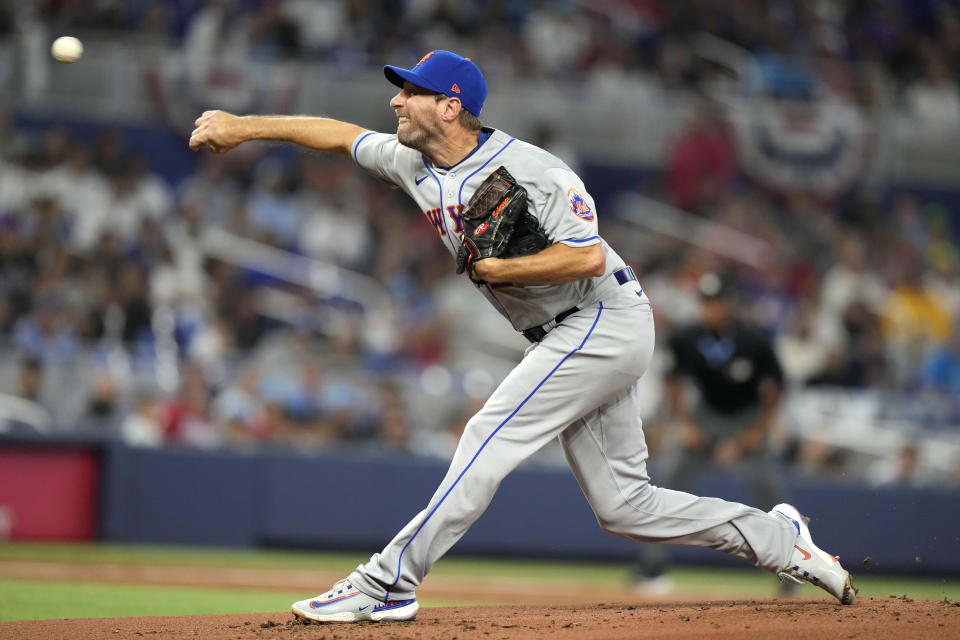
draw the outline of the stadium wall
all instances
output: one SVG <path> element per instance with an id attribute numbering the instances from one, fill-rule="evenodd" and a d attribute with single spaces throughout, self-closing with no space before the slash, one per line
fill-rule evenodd
<path id="1" fill-rule="evenodd" d="M 91 453 L 83 459 L 99 461 L 99 499 L 86 502 L 95 512 L 99 540 L 126 543 L 378 550 L 427 502 L 446 471 L 444 461 L 354 453 L 302 454 L 269 451 L 252 453 L 132 449 L 120 444 L 32 443 L 26 458 L 23 443 L 0 442 L 0 461 L 14 453 L 43 467 L 69 449 Z M 793 476 L 788 483 L 790 498 L 810 516 L 818 543 L 856 568 L 869 555 L 871 571 L 936 575 L 960 575 L 960 519 L 956 492 L 902 488 L 873 489 L 853 484 L 820 482 Z M 505 479 L 491 506 L 454 549 L 456 554 L 543 557 L 633 561 L 637 544 L 602 532 L 571 474 L 567 469 L 521 468 Z M 743 501 L 747 488 L 738 477 L 716 474 L 704 478 L 699 489 L 706 494 Z M 737 566 L 740 561 L 706 549 L 676 548 L 676 562 Z M 36 487 L 21 462 L 17 483 L 39 503 L 69 488 L 55 483 Z M 60 537 L 69 539 L 77 527 L 68 523 Z M 6 477 L 7 494 L 17 490 Z"/>

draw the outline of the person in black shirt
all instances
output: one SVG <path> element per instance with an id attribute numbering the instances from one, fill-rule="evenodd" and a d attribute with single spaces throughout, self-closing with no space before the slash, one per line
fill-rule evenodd
<path id="1" fill-rule="evenodd" d="M 768 433 L 782 393 L 784 378 L 770 339 L 738 315 L 733 283 L 730 279 L 715 273 L 706 273 L 700 278 L 699 287 L 701 302 L 700 321 L 675 332 L 668 341 L 672 360 L 667 373 L 666 394 L 673 418 L 680 428 L 680 441 L 671 460 L 666 461 L 660 476 L 662 487 L 689 492 L 703 473 L 711 467 L 736 469 L 747 474 L 752 503 L 767 510 L 781 501 L 781 486 L 774 459 L 767 445 Z M 638 587 L 653 593 L 665 591 L 672 584 L 665 576 L 668 558 L 665 545 L 644 545 L 634 579 Z M 687 381 L 699 391 L 699 401 L 691 401 Z"/>

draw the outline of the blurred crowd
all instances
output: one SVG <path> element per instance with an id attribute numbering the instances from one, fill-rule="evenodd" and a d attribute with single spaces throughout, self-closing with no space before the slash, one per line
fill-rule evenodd
<path id="1" fill-rule="evenodd" d="M 803 392 L 822 393 L 837 405 L 819 416 L 788 400 L 781 425 L 789 434 L 781 433 L 780 456 L 800 471 L 845 475 L 858 466 L 841 448 L 807 440 L 802 433 L 809 428 L 839 432 L 854 423 L 879 426 L 899 433 L 901 445 L 892 444 L 888 457 L 852 473 L 879 483 L 937 484 L 945 478 L 926 474 L 918 462 L 925 432 L 956 430 L 960 423 L 960 248 L 955 215 L 945 206 L 912 193 L 892 190 L 881 193 L 857 192 L 834 201 L 800 191 L 775 191 L 738 176 L 735 155 L 728 147 L 722 167 L 689 171 L 671 162 L 658 195 L 665 200 L 690 205 L 700 219 L 723 225 L 710 248 L 692 246 L 687 238 L 663 237 L 635 249 L 626 246 L 621 252 L 637 266 L 657 316 L 658 344 L 665 344 L 674 329 L 696 321 L 699 308 L 698 281 L 705 272 L 729 272 L 738 284 L 738 316 L 762 328 L 771 338 L 792 399 L 807 402 Z M 727 235 L 731 229 L 761 242 L 767 251 L 759 264 L 733 258 L 739 238 Z M 684 135 L 675 143 L 672 154 L 689 152 Z M 947 475 L 960 484 L 960 459 Z M 870 449 L 864 433 L 852 447 Z M 613 233 L 608 237 L 630 237 L 628 233 Z M 693 155 L 703 160 L 709 149 Z M 714 250 L 728 242 L 723 253 Z"/>
<path id="2" fill-rule="evenodd" d="M 803 191 L 776 191 L 737 177 L 735 152 L 720 125 L 706 134 L 699 124 L 679 136 L 670 153 L 662 198 L 712 221 L 762 241 L 770 252 L 759 265 L 734 263 L 708 250 L 689 248 L 685 239 L 660 238 L 657 246 L 635 257 L 650 282 L 647 288 L 662 290 L 659 308 L 669 324 L 689 318 L 696 305 L 695 279 L 707 269 L 732 269 L 739 272 L 746 314 L 777 338 L 788 377 L 797 384 L 890 389 L 927 389 L 956 397 L 960 390 L 947 362 L 956 357 L 960 340 L 960 262 L 955 218 L 946 206 L 909 192 L 859 190 L 842 199 L 827 200 Z M 710 154 L 724 159 L 708 167 Z"/>
<path id="3" fill-rule="evenodd" d="M 247 60 L 320 59 L 349 69 L 381 64 L 385 60 L 416 60 L 427 50 L 442 48 L 471 52 L 490 73 L 520 76 L 540 75 L 566 81 L 589 77 L 651 76 L 668 87 L 693 87 L 718 80 L 747 53 L 756 60 L 745 80 L 750 85 L 792 98 L 827 92 L 869 104 L 876 99 L 877 82 L 890 79 L 918 109 L 944 110 L 943 99 L 957 101 L 955 81 L 960 70 L 960 16 L 955 0 L 735 0 L 721 4 L 707 0 L 590 0 L 151 0 L 43 0 L 18 7 L 23 19 L 39 19 L 59 30 L 107 29 L 161 45 L 183 48 L 196 77 L 225 71 L 216 61 L 241 69 Z"/>
<path id="4" fill-rule="evenodd" d="M 90 144 L 57 125 L 32 138 L 6 123 L 0 172 L 0 329 L 18 367 L 7 379 L 12 393 L 50 412 L 50 422 L 104 430 L 119 428 L 131 442 L 156 445 L 165 442 L 207 447 L 269 441 L 307 446 L 389 444 L 400 449 L 448 453 L 465 410 L 489 391 L 489 380 L 472 388 L 428 381 L 456 357 L 458 331 L 485 303 L 460 297 L 471 288 L 453 275 L 449 256 L 399 192 L 362 175 L 347 161 L 254 147 L 223 156 L 204 154 L 195 174 L 174 188 L 154 175 L 114 129 L 107 128 Z M 704 181 L 710 186 L 690 208 L 702 217 L 750 234 L 776 248 L 761 268 L 746 266 L 678 239 L 655 237 L 639 246 L 614 246 L 637 267 L 658 314 L 658 339 L 697 315 L 696 281 L 704 271 L 722 269 L 739 277 L 742 313 L 772 335 L 787 378 L 795 387 L 870 389 L 914 399 L 922 393 L 929 423 L 938 427 L 960 423 L 960 254 L 947 210 L 906 193 L 828 203 L 801 193 L 774 193 L 737 176 L 734 155 L 730 167 Z M 382 283 L 395 307 L 393 340 L 373 340 L 364 334 L 358 312 L 324 315 L 339 303 L 300 285 L 278 281 L 253 266 L 210 256 L 204 241 L 215 230 L 299 256 L 314 257 L 368 275 Z M 437 383 L 457 398 L 439 424 L 417 415 L 417 398 Z M 670 191 L 682 170 L 668 160 L 660 196 L 668 201 L 685 197 Z M 268 292 L 280 290 L 297 303 L 297 314 L 280 314 Z M 616 212 L 607 213 L 602 224 L 618 239 Z M 489 331 L 510 332 L 495 318 Z M 682 134 L 671 153 L 687 145 Z"/>
<path id="5" fill-rule="evenodd" d="M 0 115 L 0 340 L 7 355 L 0 370 L 3 417 L 42 429 L 75 425 L 84 432 L 116 434 L 137 445 L 351 447 L 387 448 L 444 457 L 452 453 L 458 431 L 498 377 L 495 369 L 470 368 L 460 352 L 473 322 L 505 335 L 509 330 L 453 270 L 449 256 L 403 194 L 362 175 L 350 162 L 249 144 L 224 157 L 201 153 L 196 171 L 173 186 L 151 171 L 150 162 L 113 127 L 100 127 L 93 139 L 57 125 L 27 133 L 5 112 Z M 891 84 L 902 103 L 946 125 L 960 122 L 960 16 L 956 2 L 930 0 L 667 2 L 655 0 L 515 2 L 256 0 L 47 0 L 0 12 L 0 33 L 28 13 L 58 30 L 109 29 L 166 46 L 182 47 L 200 84 L 230 87 L 228 79 L 210 80 L 219 60 L 317 59 L 350 68 L 416 58 L 434 47 L 475 51 L 489 73 L 553 78 L 642 76 L 669 88 L 699 89 L 728 77 L 708 32 L 757 61 L 739 80 L 742 88 L 782 97 L 813 98 L 828 92 L 869 106 L 876 98 L 877 83 Z M 791 388 L 870 390 L 884 397 L 876 416 L 940 428 L 960 426 L 960 260 L 956 212 L 919 194 L 873 186 L 838 195 L 771 186 L 745 175 L 723 113 L 707 105 L 674 140 L 663 159 L 661 179 L 643 184 L 641 191 L 704 220 L 747 234 L 768 248 L 759 265 L 676 238 L 651 235 L 632 245 L 615 208 L 603 211 L 600 231 L 635 268 L 658 313 L 658 341 L 697 314 L 696 281 L 707 270 L 736 274 L 743 313 L 772 336 Z M 254 265 L 209 248 L 214 231 L 297 257 L 333 264 L 379 282 L 394 308 L 386 335 L 370 328 L 358 301 L 325 297 L 303 282 L 282 281 Z M 916 463 L 917 450 L 904 449 L 870 474 L 879 483 L 898 482 L 897 468 Z M 539 139 L 572 166 L 588 164 L 560 140 Z M 825 451 L 813 461 L 796 459 L 797 464 L 829 465 L 834 452 Z M 519 355 L 523 341 L 504 345 L 504 359 Z"/>

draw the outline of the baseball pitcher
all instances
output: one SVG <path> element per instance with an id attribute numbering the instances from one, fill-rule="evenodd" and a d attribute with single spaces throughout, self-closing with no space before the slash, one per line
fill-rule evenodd
<path id="1" fill-rule="evenodd" d="M 601 526 L 611 533 L 640 541 L 710 547 L 737 556 L 784 579 L 814 583 L 848 605 L 855 597 L 851 578 L 834 557 L 814 547 L 804 519 L 793 506 L 782 504 L 769 513 L 743 505 L 652 486 L 646 470 L 647 449 L 638 412 L 636 384 L 648 366 L 655 343 L 652 308 L 634 273 L 598 234 L 596 205 L 580 178 L 556 157 L 505 132 L 483 126 L 479 118 L 488 90 L 483 76 L 472 60 L 441 50 L 429 52 L 412 69 L 384 66 L 386 78 L 400 89 L 389 102 L 398 119 L 396 133 L 377 133 L 349 123 L 326 118 L 239 116 L 210 110 L 197 119 L 189 146 L 224 153 L 246 140 L 269 139 L 348 156 L 372 175 L 398 186 L 414 200 L 454 259 L 450 261 L 531 344 L 518 366 L 502 381 L 479 412 L 469 420 L 445 478 L 425 506 L 383 549 L 324 594 L 292 604 L 294 615 L 313 621 L 411 620 L 419 611 L 414 591 L 432 567 L 486 509 L 504 476 L 550 440 L 558 437 L 568 461 Z"/>

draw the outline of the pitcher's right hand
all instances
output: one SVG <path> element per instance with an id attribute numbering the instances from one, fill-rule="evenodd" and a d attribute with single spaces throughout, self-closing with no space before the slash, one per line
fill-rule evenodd
<path id="1" fill-rule="evenodd" d="M 232 149 L 245 140 L 242 131 L 242 118 L 223 111 L 215 110 L 204 112 L 195 122 L 196 127 L 191 134 L 189 145 L 192 150 L 197 150 L 204 146 L 208 147 L 213 153 L 224 153 Z"/>

